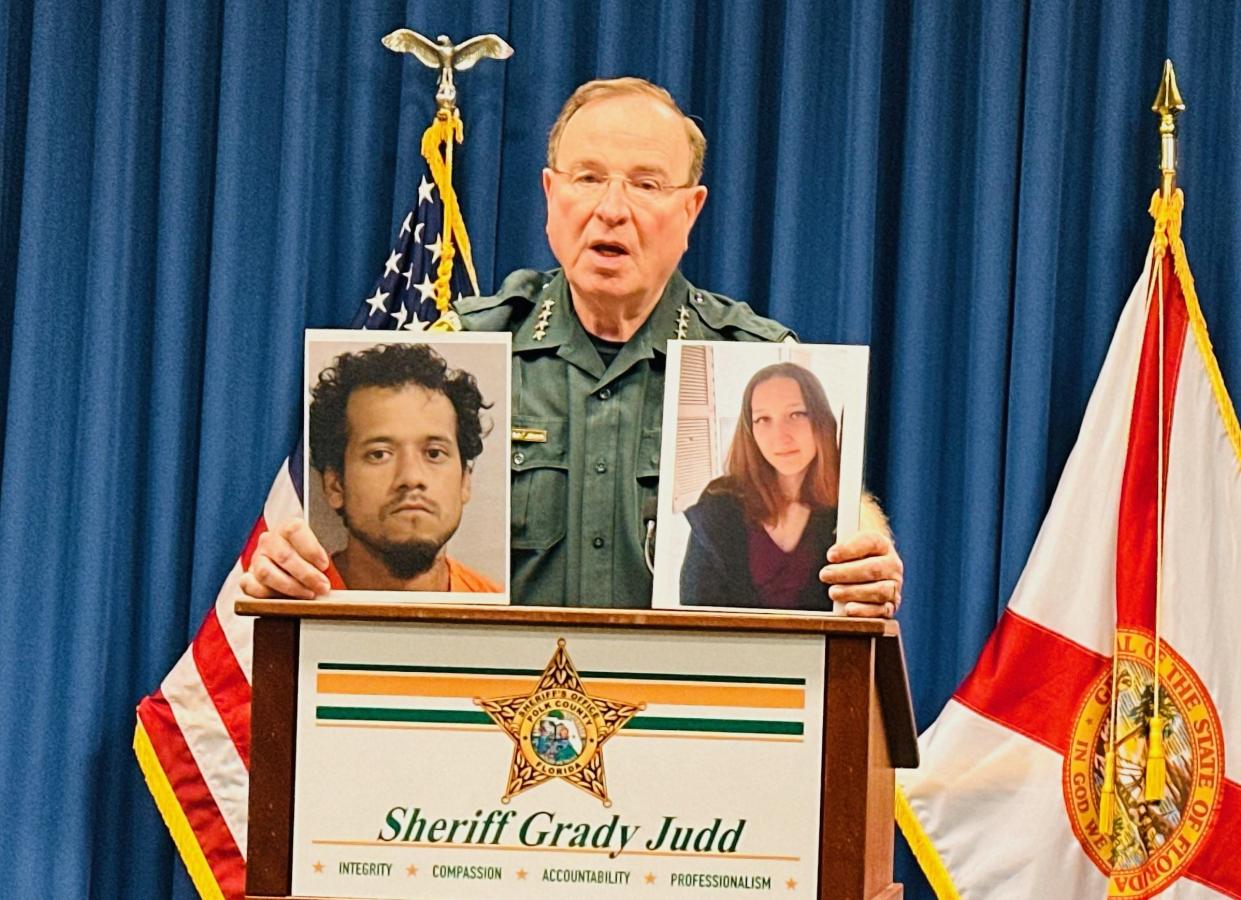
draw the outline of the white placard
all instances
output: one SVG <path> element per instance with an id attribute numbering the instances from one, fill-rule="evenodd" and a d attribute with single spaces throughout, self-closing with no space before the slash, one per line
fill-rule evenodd
<path id="1" fill-rule="evenodd" d="M 669 341 L 663 422 L 653 602 L 654 607 L 821 615 L 832 612 L 824 586 L 816 579 L 833 539 L 845 540 L 859 529 L 863 468 L 869 348 L 865 346 Z M 802 527 L 785 527 L 782 533 L 765 533 L 763 523 L 751 522 L 740 496 L 756 497 L 761 480 L 777 491 L 785 454 L 801 461 L 799 485 L 821 484 L 812 502 L 806 488 L 799 488 L 810 512 Z M 751 428 L 744 433 L 739 423 L 750 383 Z M 804 424 L 801 453 L 794 433 L 798 421 Z M 761 573 L 751 567 L 756 559 L 765 565 Z M 792 396 L 778 386 L 792 387 Z"/>
<path id="2" fill-rule="evenodd" d="M 822 748 L 824 637 L 809 635 L 730 635 L 660 631 L 305 622 L 301 628 L 292 890 L 298 896 L 399 898 L 698 897 L 776 893 L 783 898 L 817 896 Z M 539 689 L 550 669 L 559 687 Z M 532 737 L 549 738 L 536 749 Z"/>

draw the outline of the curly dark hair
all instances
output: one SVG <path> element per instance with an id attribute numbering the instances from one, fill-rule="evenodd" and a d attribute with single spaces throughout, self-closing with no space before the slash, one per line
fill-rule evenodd
<path id="1" fill-rule="evenodd" d="M 329 469 L 343 473 L 345 448 L 348 440 L 346 411 L 348 400 L 353 391 L 366 387 L 397 388 L 412 384 L 443 394 L 451 401 L 455 412 L 458 450 L 464 466 L 469 467 L 483 449 L 483 438 L 489 429 L 484 427 L 482 411 L 491 407 L 483 398 L 474 376 L 467 371 L 450 369 L 442 356 L 426 343 L 391 343 L 337 356 L 330 366 L 321 371 L 312 392 L 309 416 L 311 464 L 321 473 Z"/>

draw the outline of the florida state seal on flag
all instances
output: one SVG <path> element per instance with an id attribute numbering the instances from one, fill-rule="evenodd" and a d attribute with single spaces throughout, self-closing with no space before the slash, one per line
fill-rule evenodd
<path id="1" fill-rule="evenodd" d="M 1179 190 L 1154 198 L 1155 235 L 1142 275 L 1128 300 L 1053 502 L 1010 603 L 973 670 L 920 741 L 923 763 L 919 770 L 898 770 L 898 821 L 940 897 L 1241 897 L 1241 787 L 1233 751 L 1241 751 L 1241 680 L 1235 675 L 1241 612 L 1241 429 L 1216 364 L 1179 233 L 1183 197 Z"/>

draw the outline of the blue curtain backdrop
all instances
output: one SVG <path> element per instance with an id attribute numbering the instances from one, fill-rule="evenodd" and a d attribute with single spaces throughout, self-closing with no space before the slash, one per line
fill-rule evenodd
<path id="1" fill-rule="evenodd" d="M 872 352 L 868 482 L 889 511 L 909 572 L 902 621 L 920 726 L 929 724 L 974 660 L 1018 577 L 1070 448 L 1124 299 L 1137 276 L 1151 229 L 1145 206 L 1157 181 L 1156 119 L 1149 110 L 1165 55 L 1174 58 L 1189 110 L 1181 122 L 1187 246 L 1226 381 L 1241 388 L 1241 6 L 1223 2 L 720 2 L 242 2 L 154 0 L 15 0 L 0 8 L 0 565 L 0 795 L 0 894 L 16 897 L 187 897 L 193 894 L 130 755 L 134 703 L 156 686 L 192 636 L 240 547 L 296 428 L 302 328 L 346 324 L 368 290 L 411 199 L 418 140 L 433 111 L 433 75 L 381 49 L 378 38 L 399 25 L 458 38 L 495 30 L 517 49 L 507 64 L 484 63 L 459 78 L 466 135 L 458 181 L 484 290 L 516 266 L 549 266 L 539 174 L 549 123 L 572 87 L 591 77 L 636 73 L 666 85 L 705 124 L 710 199 L 683 267 L 691 280 L 748 301 L 814 341 L 870 343 Z M 899 870 L 914 897 L 927 890 L 906 859 Z"/>

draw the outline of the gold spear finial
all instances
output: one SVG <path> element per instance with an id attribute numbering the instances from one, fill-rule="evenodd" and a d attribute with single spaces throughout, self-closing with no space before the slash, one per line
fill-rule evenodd
<path id="1" fill-rule="evenodd" d="M 1163 71 L 1161 82 L 1151 109 L 1160 116 L 1161 154 L 1160 166 L 1161 176 L 1161 191 L 1164 197 L 1169 197 L 1175 189 L 1176 159 L 1177 140 L 1176 133 L 1176 116 L 1185 111 L 1186 107 L 1178 88 L 1172 61 L 1166 58 Z"/>

